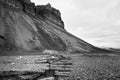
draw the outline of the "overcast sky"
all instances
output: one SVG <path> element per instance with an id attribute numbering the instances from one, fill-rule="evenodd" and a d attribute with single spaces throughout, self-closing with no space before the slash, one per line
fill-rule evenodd
<path id="1" fill-rule="evenodd" d="M 102 46 L 107 47 L 111 47 L 120 48 L 120 0 L 30 0 L 38 5 L 39 4 L 45 4 L 49 3 L 54 7 L 60 10 L 61 12 L 62 18 L 65 24 L 65 29 L 71 33 L 84 40 L 96 46 L 100 47 Z"/>

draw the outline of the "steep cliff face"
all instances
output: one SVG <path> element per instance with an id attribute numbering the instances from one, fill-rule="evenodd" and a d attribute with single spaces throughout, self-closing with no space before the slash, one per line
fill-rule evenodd
<path id="1" fill-rule="evenodd" d="M 54 10 L 49 4 L 42 9 L 41 7 L 41 10 L 39 5 L 39 12 L 37 9 L 39 16 L 29 14 L 23 11 L 12 7 L 12 8 L 7 5 L 0 2 L 0 50 L 3 51 L 34 51 L 49 50 L 66 51 L 76 51 L 86 52 L 95 51 L 96 49 L 95 47 L 82 40 L 77 38 L 66 31 L 64 28 L 61 28 L 64 24 L 60 22 L 61 20 L 59 11 Z M 52 9 L 54 13 L 51 12 Z M 57 16 L 59 18 L 56 18 L 56 14 Z M 58 22 L 58 24 L 55 23 Z M 54 16 L 55 18 L 52 17 Z M 44 7 L 43 5 L 42 7 Z M 45 9 L 45 13 L 44 11 Z M 53 20 L 55 21 L 52 21 Z"/>
<path id="2" fill-rule="evenodd" d="M 61 14 L 60 11 L 54 8 L 49 4 L 45 5 L 41 5 L 35 6 L 36 5 L 29 0 L 0 0 L 0 2 L 4 4 L 8 7 L 10 8 L 14 8 L 18 10 L 20 10 L 31 15 L 37 16 L 47 19 L 57 25 L 58 25 L 58 27 L 64 28 L 64 23 L 61 18 Z"/>
<path id="3" fill-rule="evenodd" d="M 48 5 L 40 5 L 36 7 L 37 13 L 37 15 L 39 15 L 46 19 L 47 19 L 57 25 L 61 27 L 62 28 L 64 28 L 64 23 L 61 18 L 61 13 L 60 13 L 58 9 L 57 11 L 54 7 L 53 9 L 50 4 L 46 4 Z"/>

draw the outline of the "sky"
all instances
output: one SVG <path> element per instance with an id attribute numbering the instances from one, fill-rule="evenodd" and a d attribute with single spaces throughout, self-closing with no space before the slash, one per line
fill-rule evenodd
<path id="1" fill-rule="evenodd" d="M 94 46 L 103 47 L 107 47 L 120 48 L 120 0 L 31 0 L 31 1 L 36 3 L 36 5 L 41 5 L 49 3 L 53 6 L 52 7 L 59 9 L 61 13 L 62 19 L 64 21 L 65 25 L 65 29 L 69 32 L 83 40 L 88 42 L 89 43 L 93 44 Z"/>

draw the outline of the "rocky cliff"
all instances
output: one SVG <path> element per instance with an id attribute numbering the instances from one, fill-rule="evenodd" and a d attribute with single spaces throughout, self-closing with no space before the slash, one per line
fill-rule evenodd
<path id="1" fill-rule="evenodd" d="M 14 9 L 20 10 L 32 15 L 41 17 L 47 19 L 52 22 L 58 25 L 59 27 L 64 28 L 64 24 L 61 18 L 61 14 L 60 11 L 52 7 L 51 6 L 49 3 L 46 5 L 40 5 L 34 6 L 36 5 L 29 0 L 0 0 L 1 2 L 2 3 L 6 5 L 8 6 L 6 7 L 12 8 L 16 8 Z"/>
<path id="2" fill-rule="evenodd" d="M 59 11 L 52 7 L 51 6 L 50 4 L 44 5 L 35 6 L 33 2 L 32 4 L 29 0 L 0 0 L 0 50 L 3 51 L 36 51 L 47 50 L 66 51 L 73 51 L 88 52 L 95 51 L 99 48 L 97 48 L 86 42 L 74 36 L 67 32 L 64 28 L 64 24 L 62 20 L 60 15 L 61 15 Z"/>

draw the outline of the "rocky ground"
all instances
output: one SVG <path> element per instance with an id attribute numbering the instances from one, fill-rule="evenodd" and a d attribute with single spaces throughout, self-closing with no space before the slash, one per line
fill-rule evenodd
<path id="1" fill-rule="evenodd" d="M 56 80 L 60 79 L 59 76 L 63 76 L 66 75 L 68 77 L 67 75 L 69 75 L 71 71 L 71 64 L 72 66 L 71 60 L 68 56 L 68 59 L 66 56 L 53 54 L 42 54 L 40 55 L 25 55 L 19 56 L 21 55 L 15 56 L 16 55 L 12 56 L 0 56 L 0 80 Z"/>
<path id="2" fill-rule="evenodd" d="M 7 73 L 8 74 L 13 74 L 11 75 L 10 75 L 9 80 L 61 80 L 61 79 L 64 80 L 120 80 L 120 57 L 119 55 L 111 54 L 107 54 L 103 53 L 105 54 L 68 54 L 54 55 L 54 57 L 52 53 L 52 55 L 42 55 L 22 56 L 0 56 L 0 66 L 1 74 L 0 76 L 1 80 L 8 80 L 8 78 L 6 78 Z M 50 74 L 53 76 L 47 76 L 45 77 L 43 76 L 47 75 Z M 50 71 L 45 71 L 50 68 L 52 70 Z M 54 70 L 56 71 L 52 73 L 51 71 Z M 46 59 L 50 61 L 49 62 L 47 61 L 46 63 Z M 14 75 L 18 74 L 17 75 L 17 76 Z M 4 71 L 7 70 L 6 72 Z M 32 72 L 27 72 L 30 71 Z M 10 70 L 12 71 L 9 71 Z"/>
<path id="3" fill-rule="evenodd" d="M 42 75 L 44 75 L 45 71 L 46 70 L 50 69 L 49 68 L 48 65 L 50 64 L 44 62 L 46 62 L 46 57 L 47 59 L 48 55 L 39 55 L 33 56 L 34 55 L 30 56 L 0 56 L 0 80 L 30 80 L 34 79 L 39 76 Z"/>
<path id="4" fill-rule="evenodd" d="M 48 63 L 45 64 L 45 63 L 44 64 L 40 63 L 38 65 L 37 60 L 41 59 L 41 63 L 42 62 L 45 62 L 45 60 L 48 55 L 38 55 L 36 56 L 0 56 L 0 71 L 10 71 L 8 70 L 15 71 L 20 71 L 18 70 L 25 71 L 30 71 L 28 70 L 37 71 L 41 71 L 47 69 L 49 68 L 47 67 L 48 65 Z"/>
<path id="5" fill-rule="evenodd" d="M 72 72 L 69 78 L 69 80 L 120 80 L 120 56 L 118 55 L 112 54 L 108 54 L 102 53 L 104 54 L 92 54 L 88 55 L 90 54 L 84 54 L 86 55 L 79 54 L 71 55 L 72 59 L 74 64 L 73 64 L 74 66 L 72 70 Z"/>

